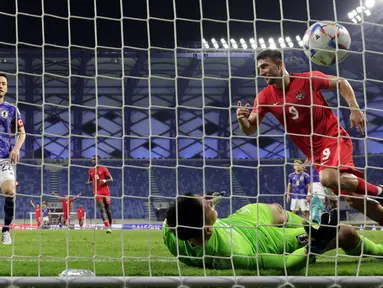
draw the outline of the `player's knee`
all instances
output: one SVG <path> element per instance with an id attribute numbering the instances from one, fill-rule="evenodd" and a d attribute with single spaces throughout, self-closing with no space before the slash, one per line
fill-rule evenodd
<path id="1" fill-rule="evenodd" d="M 331 188 L 337 188 L 338 186 L 338 180 L 334 173 L 329 172 L 327 173 L 321 173 L 320 176 L 320 182 L 324 187 Z"/>
<path id="2" fill-rule="evenodd" d="M 16 191 L 13 189 L 6 189 L 8 190 L 3 190 L 3 195 L 6 197 L 10 198 L 14 198 L 16 194 Z"/>
<path id="3" fill-rule="evenodd" d="M 6 182 L 5 180 L 1 186 L 1 189 L 4 196 L 9 197 L 14 197 L 16 194 L 15 182 L 10 180 L 7 180 Z"/>
<path id="4" fill-rule="evenodd" d="M 269 204 L 269 207 L 272 213 L 273 217 L 273 224 L 284 224 L 287 220 L 287 216 L 285 212 L 284 214 L 284 210 L 283 208 L 280 204 L 276 203 L 272 203 L 274 204 Z"/>
<path id="5" fill-rule="evenodd" d="M 359 241 L 359 236 L 355 228 L 351 227 L 352 226 L 341 225 L 339 231 L 338 242 L 339 240 L 339 245 L 342 249 L 346 249 L 346 250 L 354 248 L 358 243 Z"/>

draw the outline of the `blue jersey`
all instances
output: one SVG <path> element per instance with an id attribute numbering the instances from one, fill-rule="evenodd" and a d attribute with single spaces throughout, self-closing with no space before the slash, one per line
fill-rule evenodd
<path id="1" fill-rule="evenodd" d="M 12 138 L 14 134 L 17 130 L 17 128 L 24 126 L 21 117 L 20 113 L 16 106 L 6 102 L 0 104 L 0 159 L 5 159 L 9 158 L 9 155 L 12 148 Z"/>
<path id="2" fill-rule="evenodd" d="M 49 209 L 47 208 L 42 208 L 42 213 L 43 217 L 48 217 L 49 215 Z"/>
<path id="3" fill-rule="evenodd" d="M 291 194 L 292 199 L 305 199 L 307 195 L 308 190 L 306 185 L 310 184 L 310 176 L 306 173 L 302 173 L 298 174 L 294 172 L 289 175 L 289 183 L 290 183 L 292 187 Z"/>

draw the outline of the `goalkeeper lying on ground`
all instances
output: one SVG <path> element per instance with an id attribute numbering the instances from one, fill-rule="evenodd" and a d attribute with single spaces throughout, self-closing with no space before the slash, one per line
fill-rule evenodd
<path id="1" fill-rule="evenodd" d="M 310 229 L 309 225 L 302 226 L 303 219 L 293 213 L 286 211 L 278 204 L 250 204 L 243 207 L 235 213 L 226 218 L 219 219 L 212 201 L 204 199 L 200 195 L 186 194 L 177 199 L 178 206 L 175 202 L 168 210 L 163 231 L 163 239 L 165 244 L 174 256 L 179 255 L 179 260 L 187 265 L 203 267 L 204 258 L 206 267 L 217 269 L 229 269 L 233 267 L 237 269 L 257 269 L 257 260 L 259 268 L 282 269 L 286 266 L 287 269 L 298 269 L 306 266 L 307 260 L 307 251 L 318 254 L 336 248 L 336 226 L 338 222 L 336 210 L 323 214 L 321 224 L 318 230 L 311 227 L 311 240 L 309 241 L 308 233 Z M 363 255 L 383 255 L 383 245 L 376 244 L 366 238 L 362 239 L 353 227 L 340 225 L 338 231 L 339 246 L 349 255 L 360 255 L 363 247 Z M 204 220 L 206 225 L 202 232 Z M 179 227 L 175 231 L 176 223 Z M 175 233 L 179 240 L 177 241 Z"/>

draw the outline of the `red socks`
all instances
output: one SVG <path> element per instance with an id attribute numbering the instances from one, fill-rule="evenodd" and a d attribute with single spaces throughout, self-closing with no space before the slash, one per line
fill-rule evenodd
<path id="1" fill-rule="evenodd" d="M 105 227 L 109 227 L 110 225 L 109 226 L 109 221 L 104 221 L 104 223 Z"/>
<path id="2" fill-rule="evenodd" d="M 358 177 L 358 186 L 356 191 L 354 192 L 358 194 L 365 195 L 366 193 L 366 188 L 367 190 L 367 194 L 373 196 L 378 196 L 381 191 L 378 187 L 365 181 L 364 179 Z"/>

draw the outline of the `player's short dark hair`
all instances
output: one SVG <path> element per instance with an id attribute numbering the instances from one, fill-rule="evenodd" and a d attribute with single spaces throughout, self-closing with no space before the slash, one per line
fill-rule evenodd
<path id="1" fill-rule="evenodd" d="M 177 217 L 178 219 L 178 225 L 186 226 L 195 228 L 179 227 L 174 229 L 175 233 L 179 240 L 189 240 L 193 238 L 202 239 L 202 227 L 204 226 L 203 221 L 203 209 L 202 202 L 198 199 L 191 193 L 187 193 L 184 195 L 178 197 L 176 202 L 175 202 L 168 208 L 166 216 L 168 226 L 170 229 L 177 227 Z"/>
<path id="2" fill-rule="evenodd" d="M 0 77 L 3 77 L 7 79 L 8 82 L 8 76 L 6 74 L 2 73 L 0 73 Z"/>
<path id="3" fill-rule="evenodd" d="M 262 60 L 269 58 L 273 60 L 273 61 L 282 60 L 282 54 L 279 50 L 271 49 L 267 49 L 262 51 L 257 55 L 257 61 Z"/>
<path id="4" fill-rule="evenodd" d="M 98 155 L 96 155 L 98 156 L 94 155 L 90 158 L 92 159 L 93 158 L 97 158 L 99 160 L 102 158 Z"/>

